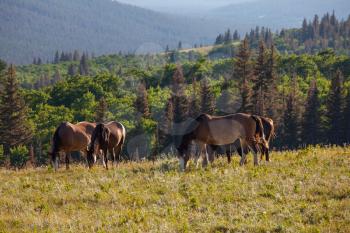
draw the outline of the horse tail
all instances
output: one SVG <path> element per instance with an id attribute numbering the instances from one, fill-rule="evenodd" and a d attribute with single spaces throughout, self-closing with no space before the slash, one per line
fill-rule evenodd
<path id="1" fill-rule="evenodd" d="M 255 115 L 250 116 L 252 117 L 252 118 L 256 123 L 256 135 L 257 135 L 264 140 L 265 140 L 264 129 L 263 124 L 261 118 Z"/>
<path id="2" fill-rule="evenodd" d="M 59 149 L 62 143 L 59 134 L 60 129 L 65 125 L 66 125 L 66 122 L 62 122 L 57 128 L 55 132 L 54 131 L 53 140 L 52 144 L 53 142 L 52 152 L 53 154 L 59 151 Z"/>

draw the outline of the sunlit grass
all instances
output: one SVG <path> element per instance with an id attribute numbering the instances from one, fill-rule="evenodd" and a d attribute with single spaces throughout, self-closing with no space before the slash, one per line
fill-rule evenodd
<path id="1" fill-rule="evenodd" d="M 0 232 L 31 232 L 35 231 L 56 232 L 267 232 L 350 232 L 350 148 L 336 148 L 313 148 L 292 152 L 276 152 L 272 154 L 272 162 L 268 163 L 262 162 L 259 167 L 254 167 L 251 155 L 247 166 L 242 167 L 238 166 L 239 158 L 235 158 L 229 166 L 224 158 L 215 161 L 213 165 L 206 169 L 196 169 L 192 163 L 185 173 L 178 172 L 178 163 L 174 158 L 154 162 L 126 163 L 108 171 L 99 166 L 90 171 L 83 166 L 74 166 L 68 171 L 62 168 L 56 173 L 47 168 L 31 169 L 18 171 L 0 170 Z"/>

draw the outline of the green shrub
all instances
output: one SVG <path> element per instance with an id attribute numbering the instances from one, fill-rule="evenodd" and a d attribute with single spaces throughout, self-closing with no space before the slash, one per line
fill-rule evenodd
<path id="1" fill-rule="evenodd" d="M 28 154 L 28 150 L 26 146 L 18 146 L 11 149 L 10 150 L 10 162 L 11 166 L 18 168 L 23 168 L 29 158 Z"/>

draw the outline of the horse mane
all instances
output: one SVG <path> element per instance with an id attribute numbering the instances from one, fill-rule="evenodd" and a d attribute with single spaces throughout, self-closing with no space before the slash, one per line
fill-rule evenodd
<path id="1" fill-rule="evenodd" d="M 272 119 L 264 117 L 261 117 L 262 122 L 265 130 L 266 127 L 268 131 L 268 132 L 265 136 L 267 141 L 269 142 L 271 138 L 275 138 L 276 135 L 275 132 L 274 124 Z"/>
<path id="2" fill-rule="evenodd" d="M 265 140 L 264 131 L 264 129 L 262 121 L 260 117 L 255 115 L 250 116 L 252 117 L 252 118 L 256 123 L 256 134 L 260 136 L 259 137 L 263 139 L 264 140 Z"/>
<path id="3" fill-rule="evenodd" d="M 95 129 L 92 134 L 91 139 L 90 145 L 89 146 L 89 150 L 94 150 L 94 145 L 96 140 L 98 140 L 98 143 L 102 146 L 100 147 L 104 147 L 108 146 L 109 140 L 109 131 L 103 123 L 100 123 L 96 125 Z M 99 135 L 99 137 L 96 136 Z"/>

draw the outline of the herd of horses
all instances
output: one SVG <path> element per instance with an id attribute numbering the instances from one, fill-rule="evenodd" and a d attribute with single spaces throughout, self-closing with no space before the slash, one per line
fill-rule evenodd
<path id="1" fill-rule="evenodd" d="M 224 116 L 213 116 L 206 114 L 201 114 L 189 124 L 179 143 L 176 147 L 178 152 L 180 170 L 184 171 L 192 154 L 191 146 L 194 142 L 199 148 L 198 153 L 194 153 L 195 162 L 198 166 L 198 159 L 202 156 L 202 166 L 205 167 L 209 162 L 213 162 L 214 158 L 213 152 L 219 147 L 225 147 L 229 164 L 231 160 L 231 153 L 227 148 L 234 144 L 241 158 L 240 165 L 246 164 L 246 156 L 250 150 L 254 156 L 254 165 L 259 165 L 258 153 L 261 153 L 261 160 L 264 155 L 269 162 L 269 144 L 271 139 L 274 135 L 274 125 L 272 119 L 264 117 L 242 113 L 237 113 Z M 65 156 L 66 168 L 69 169 L 69 163 L 70 153 L 74 151 L 79 151 L 85 154 L 89 169 L 97 162 L 97 156 L 101 156 L 103 162 L 103 166 L 108 170 L 108 153 L 111 157 L 113 163 L 120 162 L 122 149 L 126 138 L 126 131 L 124 126 L 120 122 L 112 121 L 108 123 L 100 123 L 80 122 L 76 124 L 72 124 L 68 122 L 64 122 L 59 125 L 55 131 L 52 141 L 52 146 L 50 152 L 52 163 L 56 171 L 58 169 L 60 152 L 64 152 Z"/>

